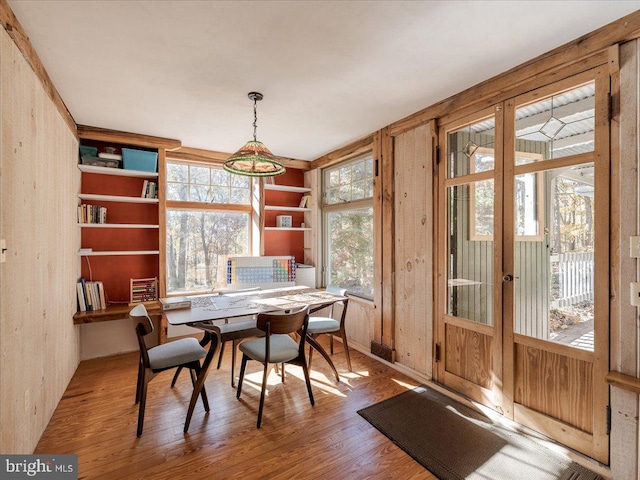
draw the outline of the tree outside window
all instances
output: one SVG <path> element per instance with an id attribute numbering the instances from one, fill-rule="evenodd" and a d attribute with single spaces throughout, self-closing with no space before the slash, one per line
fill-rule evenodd
<path id="1" fill-rule="evenodd" d="M 249 178 L 230 174 L 216 166 L 168 162 L 167 167 L 167 199 L 166 230 L 167 246 L 166 282 L 168 294 L 207 291 L 226 284 L 226 260 L 229 255 L 248 255 L 250 251 L 250 230 L 251 208 L 250 202 L 251 182 Z"/>
<path id="2" fill-rule="evenodd" d="M 324 201 L 323 205 L 325 224 L 325 283 L 348 289 L 348 293 L 373 299 L 373 158 L 369 155 L 355 160 L 344 163 L 324 171 Z"/>

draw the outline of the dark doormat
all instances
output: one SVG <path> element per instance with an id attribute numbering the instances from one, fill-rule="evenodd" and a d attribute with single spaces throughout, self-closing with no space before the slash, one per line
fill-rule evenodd
<path id="1" fill-rule="evenodd" d="M 492 480 L 604 480 L 601 476 L 524 436 L 508 426 L 497 423 L 488 417 L 426 386 L 422 386 L 361 410 L 359 414 L 422 465 L 441 480 L 475 479 Z"/>

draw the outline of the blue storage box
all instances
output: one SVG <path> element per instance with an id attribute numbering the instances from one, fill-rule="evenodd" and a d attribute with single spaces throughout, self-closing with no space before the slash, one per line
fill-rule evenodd
<path id="1" fill-rule="evenodd" d="M 123 164 L 124 169 L 151 172 L 157 172 L 157 159 L 158 155 L 157 152 L 153 152 L 141 150 L 125 148 L 122 148 Z"/>

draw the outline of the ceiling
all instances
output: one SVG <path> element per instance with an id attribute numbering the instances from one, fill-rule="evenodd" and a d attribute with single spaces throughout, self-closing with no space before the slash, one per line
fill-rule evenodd
<path id="1" fill-rule="evenodd" d="M 639 9 L 640 1 L 589 0 L 517 1 L 234 1 L 8 0 L 75 121 L 79 124 L 178 139 L 186 146 L 232 153 L 253 136 L 253 106 L 246 93 L 260 91 L 265 99 L 258 103 L 258 138 L 276 155 L 310 161 L 329 152 Z"/>

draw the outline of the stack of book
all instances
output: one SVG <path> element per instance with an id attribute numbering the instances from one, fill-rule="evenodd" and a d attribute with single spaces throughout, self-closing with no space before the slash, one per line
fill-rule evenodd
<path id="1" fill-rule="evenodd" d="M 156 182 L 145 180 L 144 179 L 141 197 L 144 198 L 148 198 L 153 199 L 157 198 L 157 186 Z"/>
<path id="2" fill-rule="evenodd" d="M 100 281 L 91 282 L 83 278 L 77 283 L 77 293 L 79 310 L 83 312 L 88 311 L 100 310 L 106 308 L 106 298 L 103 283 Z"/>
<path id="3" fill-rule="evenodd" d="M 78 219 L 78 223 L 106 224 L 107 214 L 107 208 L 102 206 L 85 204 L 78 205 L 77 215 Z"/>

